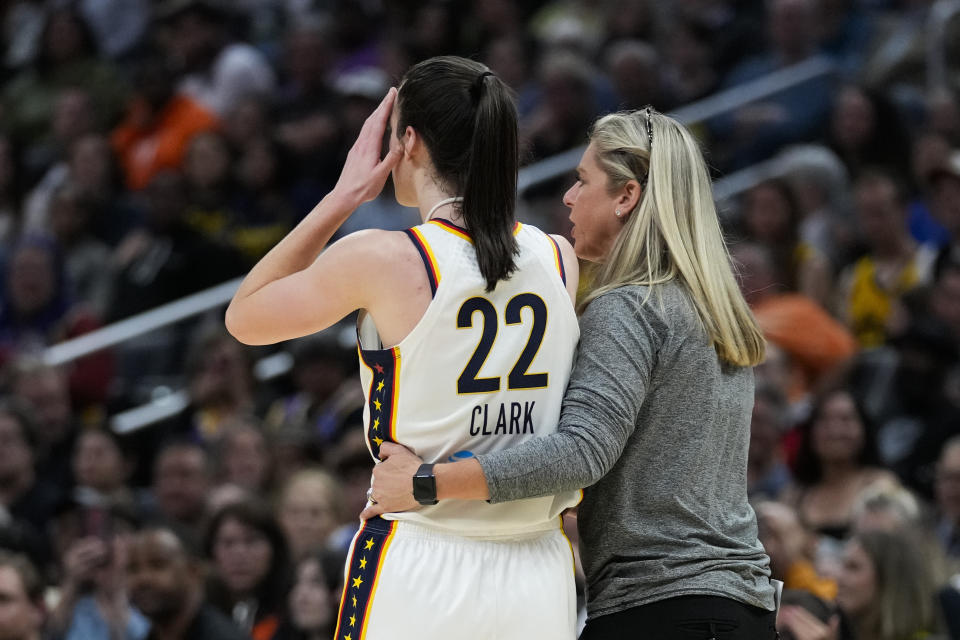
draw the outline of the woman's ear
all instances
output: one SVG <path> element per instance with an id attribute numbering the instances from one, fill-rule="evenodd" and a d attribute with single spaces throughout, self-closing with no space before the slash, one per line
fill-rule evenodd
<path id="1" fill-rule="evenodd" d="M 408 125 L 405 130 L 401 139 L 401 143 L 405 157 L 409 158 L 419 151 L 419 149 L 422 145 L 422 141 L 414 128 Z"/>
<path id="2" fill-rule="evenodd" d="M 638 205 L 642 193 L 642 189 L 636 180 L 629 180 L 622 189 L 621 193 L 616 202 L 617 209 L 623 212 L 624 219 L 630 215 Z"/>

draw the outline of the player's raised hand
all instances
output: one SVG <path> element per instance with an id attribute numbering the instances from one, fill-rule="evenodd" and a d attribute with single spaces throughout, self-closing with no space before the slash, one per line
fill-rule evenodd
<path id="1" fill-rule="evenodd" d="M 402 157 L 402 148 L 396 145 L 381 159 L 381 153 L 384 134 L 388 125 L 398 91 L 392 86 L 379 105 L 366 120 L 357 139 L 349 152 L 334 191 L 357 206 L 377 197 L 384 185 L 387 177 Z"/>
<path id="2" fill-rule="evenodd" d="M 385 513 L 408 511 L 419 507 L 413 496 L 413 477 L 423 461 L 404 446 L 385 441 L 380 447 L 379 453 L 381 461 L 374 467 L 372 487 L 369 494 L 370 500 L 360 516 L 363 520 Z"/>

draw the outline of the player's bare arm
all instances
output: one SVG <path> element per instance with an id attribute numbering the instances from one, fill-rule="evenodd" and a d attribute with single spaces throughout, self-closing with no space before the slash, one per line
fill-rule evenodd
<path id="1" fill-rule="evenodd" d="M 394 257 L 391 246 L 400 244 L 391 232 L 367 231 L 348 236 L 321 253 L 335 232 L 359 205 L 373 199 L 380 193 L 390 172 L 403 154 L 397 147 L 381 158 L 381 144 L 396 96 L 396 89 L 391 89 L 378 107 L 368 118 L 348 155 L 337 185 L 304 219 L 254 267 L 241 284 L 226 312 L 226 327 L 239 340 L 247 344 L 269 344 L 309 334 L 326 328 L 358 308 L 368 308 L 370 299 L 377 299 L 379 287 L 389 288 L 392 282 L 385 282 L 385 276 L 395 272 L 384 268 L 384 263 Z"/>

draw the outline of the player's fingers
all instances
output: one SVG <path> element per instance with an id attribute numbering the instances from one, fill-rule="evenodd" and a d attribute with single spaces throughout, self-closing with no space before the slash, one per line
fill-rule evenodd
<path id="1" fill-rule="evenodd" d="M 396 149 L 388 150 L 387 153 L 374 170 L 374 175 L 377 181 L 381 182 L 385 182 L 387 177 L 395 166 L 398 164 L 403 155 L 402 148 L 398 147 Z"/>
<path id="2" fill-rule="evenodd" d="M 382 508 L 379 504 L 368 504 L 368 506 L 361 512 L 360 516 L 361 520 L 367 520 L 370 518 L 380 515 L 384 512 Z"/>
<path id="3" fill-rule="evenodd" d="M 361 138 L 367 137 L 372 140 L 375 135 L 378 149 L 384 131 L 391 115 L 396 93 L 396 89 L 391 87 L 377 108 L 367 117 L 361 130 Z"/>
<path id="4" fill-rule="evenodd" d="M 379 454 L 381 461 L 385 461 L 391 456 L 403 451 L 404 447 L 395 443 L 387 442 L 381 443 Z"/>

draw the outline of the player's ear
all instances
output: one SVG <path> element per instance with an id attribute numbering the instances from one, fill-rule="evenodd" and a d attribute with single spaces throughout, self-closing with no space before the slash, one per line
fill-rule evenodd
<path id="1" fill-rule="evenodd" d="M 421 138 L 413 127 L 408 125 L 404 131 L 401 141 L 404 154 L 404 156 L 408 158 L 419 152 L 423 144 L 422 138 Z"/>

